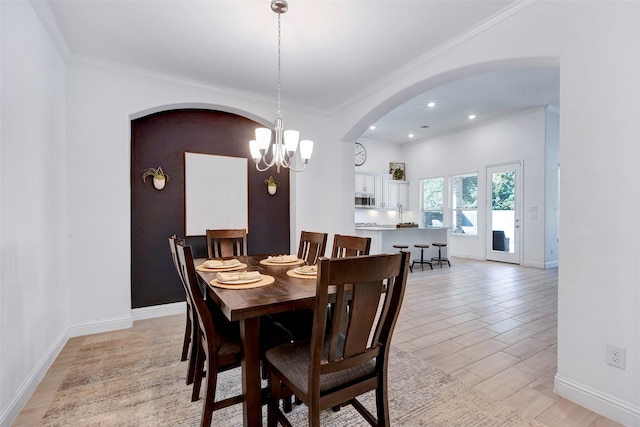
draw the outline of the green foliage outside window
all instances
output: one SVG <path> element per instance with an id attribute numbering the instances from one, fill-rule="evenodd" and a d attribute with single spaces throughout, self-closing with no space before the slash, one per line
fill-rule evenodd
<path id="1" fill-rule="evenodd" d="M 515 183 L 515 172 L 504 172 L 499 174 L 495 173 L 493 175 L 492 190 L 492 210 L 515 210 L 515 201 L 514 197 L 515 191 L 514 187 Z"/>

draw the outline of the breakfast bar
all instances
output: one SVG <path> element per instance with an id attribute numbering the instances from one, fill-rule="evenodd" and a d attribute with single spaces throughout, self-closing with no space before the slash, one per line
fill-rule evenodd
<path id="1" fill-rule="evenodd" d="M 435 248 L 431 245 L 436 242 L 449 244 L 449 233 L 450 227 L 422 227 L 398 228 L 395 226 L 356 226 L 354 235 L 371 238 L 371 254 L 390 253 L 399 251 L 392 246 L 395 244 L 404 244 L 409 246 L 408 251 L 412 253 L 412 259 L 419 258 L 420 254 L 419 249 L 414 247 L 414 244 L 427 244 L 431 247 L 425 249 L 424 258 L 429 259 L 438 255 L 438 248 Z"/>

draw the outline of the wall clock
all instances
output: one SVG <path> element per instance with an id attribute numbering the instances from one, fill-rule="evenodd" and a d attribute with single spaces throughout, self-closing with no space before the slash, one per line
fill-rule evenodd
<path id="1" fill-rule="evenodd" d="M 364 164 L 367 158 L 367 153 L 365 148 L 361 143 L 357 142 L 355 144 L 355 166 L 360 166 Z"/>

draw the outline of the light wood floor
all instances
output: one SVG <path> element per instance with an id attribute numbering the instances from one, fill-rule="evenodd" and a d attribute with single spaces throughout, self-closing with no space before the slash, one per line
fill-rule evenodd
<path id="1" fill-rule="evenodd" d="M 507 264 L 452 258 L 452 266 L 421 271 L 418 267 L 409 277 L 409 284 L 393 340 L 394 344 L 431 363 L 497 400 L 551 427 L 608 427 L 621 425 L 557 396 L 553 391 L 553 378 L 556 372 L 557 316 L 557 269 L 542 270 Z M 35 426 L 42 419 L 83 340 L 80 336 L 69 341 L 17 419 L 13 426 Z M 159 327 L 165 322 L 181 321 L 183 316 L 168 316 L 160 318 L 135 322 L 134 327 Z"/>

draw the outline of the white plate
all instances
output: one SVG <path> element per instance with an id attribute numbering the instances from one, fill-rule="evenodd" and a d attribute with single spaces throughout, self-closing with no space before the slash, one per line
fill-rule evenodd
<path id="1" fill-rule="evenodd" d="M 294 269 L 294 271 L 295 273 L 303 275 L 317 275 L 317 270 L 315 271 L 305 271 L 305 268 L 303 267 L 298 267 Z"/>
<path id="2" fill-rule="evenodd" d="M 260 277 L 256 278 L 243 279 L 230 281 L 221 281 L 218 279 L 216 279 L 217 282 L 223 284 L 245 284 L 257 282 L 263 279 L 262 274 Z"/>

